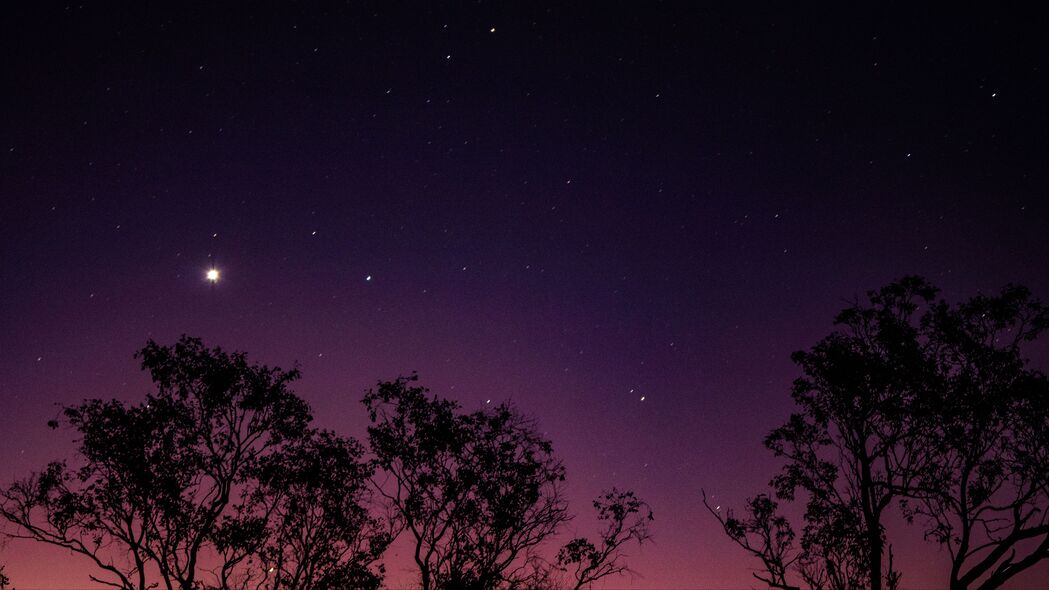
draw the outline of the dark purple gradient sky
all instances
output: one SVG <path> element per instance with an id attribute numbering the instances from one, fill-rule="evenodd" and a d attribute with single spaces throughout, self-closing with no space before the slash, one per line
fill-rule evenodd
<path id="1" fill-rule="evenodd" d="M 700 503 L 700 487 L 728 506 L 762 489 L 776 465 L 760 445 L 763 435 L 789 414 L 790 352 L 816 342 L 845 300 L 907 273 L 924 274 L 954 298 L 1020 281 L 1049 298 L 1046 180 L 1049 71 L 1045 18 L 1032 12 L 836 11 L 758 7 L 722 12 L 685 4 L 508 5 L 495 3 L 408 9 L 370 3 L 327 9 L 186 9 L 63 5 L 0 17 L 3 83 L 0 114 L 0 479 L 6 482 L 71 451 L 70 433 L 45 428 L 59 404 L 96 396 L 138 400 L 150 387 L 130 356 L 150 337 L 168 343 L 185 332 L 281 366 L 302 363 L 301 394 L 313 405 L 320 424 L 358 437 L 363 432 L 362 391 L 376 381 L 416 370 L 433 391 L 474 408 L 489 400 L 512 400 L 538 420 L 566 461 L 579 531 L 590 530 L 587 499 L 611 484 L 634 489 L 654 506 L 656 540 L 631 562 L 644 577 L 611 581 L 609 588 L 750 588 L 750 562 L 725 540 Z M 85 562 L 17 541 L 0 550 L 17 587 L 85 587 Z M 944 558 L 901 527 L 898 554 L 908 588 L 941 587 Z M 408 583 L 403 550 L 390 555 L 391 584 Z M 1045 568 L 1014 585 L 1044 588 Z M 218 285 L 207 285 L 203 273 L 214 263 L 223 273 Z"/>

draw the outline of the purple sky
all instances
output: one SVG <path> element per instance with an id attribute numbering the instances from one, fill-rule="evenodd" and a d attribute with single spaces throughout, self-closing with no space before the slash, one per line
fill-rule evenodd
<path id="1" fill-rule="evenodd" d="M 726 539 L 700 504 L 700 487 L 728 506 L 760 491 L 777 468 L 760 440 L 790 413 L 791 353 L 823 337 L 844 301 L 908 273 L 924 274 L 954 300 L 1016 281 L 1049 298 L 1046 180 L 1049 72 L 1045 17 L 1014 12 L 950 14 L 911 8 L 892 13 L 804 11 L 753 7 L 725 12 L 685 5 L 488 4 L 406 10 L 370 3 L 347 7 L 250 10 L 56 6 L 0 16 L 0 224 L 0 479 L 5 483 L 71 451 L 71 433 L 44 427 L 60 405 L 92 396 L 139 400 L 150 386 L 130 356 L 150 338 L 169 344 L 184 332 L 282 367 L 301 363 L 299 393 L 311 403 L 321 425 L 360 437 L 365 421 L 359 397 L 374 382 L 418 370 L 424 384 L 470 409 L 508 398 L 537 419 L 566 463 L 578 532 L 591 531 L 588 499 L 611 485 L 635 489 L 655 509 L 654 542 L 630 561 L 642 577 L 611 580 L 615 588 L 747 588 L 751 563 Z M 0 551 L 17 588 L 87 588 L 85 562 L 50 549 L 16 541 Z M 945 557 L 900 525 L 898 558 L 909 588 L 943 587 Z M 391 585 L 411 581 L 402 549 L 389 555 Z M 1044 587 L 1045 568 L 1017 580 L 1013 588 Z M 215 286 L 203 278 L 212 265 L 223 273 Z"/>

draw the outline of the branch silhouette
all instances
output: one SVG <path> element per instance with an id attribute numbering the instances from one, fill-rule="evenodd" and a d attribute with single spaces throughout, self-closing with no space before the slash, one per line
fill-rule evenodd
<path id="1" fill-rule="evenodd" d="M 907 521 L 923 525 L 926 538 L 944 547 L 952 560 L 947 585 L 952 590 L 994 590 L 1049 556 L 1049 379 L 1030 366 L 1023 353 L 1049 325 L 1049 311 L 1024 287 L 1010 285 L 994 296 L 978 295 L 956 306 L 938 299 L 938 290 L 920 277 L 911 276 L 868 293 L 867 302 L 855 302 L 835 317 L 836 329 L 810 349 L 791 356 L 804 375 L 794 382 L 792 395 L 798 411 L 765 438 L 765 446 L 786 463 L 770 484 L 778 501 L 805 501 L 804 525 L 796 548 L 792 528 L 775 513 L 777 505 L 766 493 L 747 501 L 747 517 L 739 519 L 708 509 L 735 543 L 762 561 L 765 573 L 758 578 L 775 587 L 792 587 L 799 580 L 811 589 L 899 588 L 902 573 L 896 570 L 883 523 L 886 514 L 898 507 Z"/>

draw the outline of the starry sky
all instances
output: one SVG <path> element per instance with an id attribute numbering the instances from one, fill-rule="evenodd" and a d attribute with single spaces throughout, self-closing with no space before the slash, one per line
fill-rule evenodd
<path id="1" fill-rule="evenodd" d="M 568 532 L 592 531 L 588 499 L 612 485 L 634 489 L 655 509 L 654 544 L 631 553 L 639 577 L 611 580 L 605 588 L 748 588 L 752 563 L 724 537 L 700 502 L 701 487 L 729 506 L 763 489 L 776 467 L 760 440 L 790 413 L 791 354 L 830 332 L 832 315 L 848 300 L 905 274 L 923 274 L 956 299 L 1018 281 L 1049 298 L 1046 180 L 1049 74 L 1046 16 L 984 5 L 964 14 L 923 8 L 752 6 L 730 9 L 668 3 L 361 3 L 267 7 L 70 4 L 4 6 L 0 24 L 0 477 L 5 483 L 71 451 L 71 433 L 45 428 L 59 405 L 93 396 L 138 401 L 150 387 L 131 355 L 150 338 L 169 343 L 184 333 L 305 373 L 296 390 L 312 404 L 320 425 L 361 437 L 366 419 L 358 400 L 374 382 L 418 370 L 425 386 L 472 409 L 507 399 L 535 417 L 566 463 L 576 519 Z M 17 587 L 85 588 L 84 563 L 49 548 L 14 542 L 0 552 Z M 897 559 L 910 588 L 941 588 L 946 558 L 900 523 Z M 389 584 L 402 587 L 413 579 L 404 550 L 389 553 Z M 1037 587 L 1045 568 L 1015 580 L 1014 588 Z"/>

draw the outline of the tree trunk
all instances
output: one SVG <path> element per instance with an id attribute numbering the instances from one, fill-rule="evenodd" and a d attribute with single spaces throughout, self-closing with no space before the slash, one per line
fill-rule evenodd
<path id="1" fill-rule="evenodd" d="M 882 579 L 881 575 L 882 569 L 882 540 L 879 526 L 869 526 L 868 534 L 869 552 L 870 580 L 870 584 L 871 590 L 881 590 L 882 586 Z"/>
<path id="2" fill-rule="evenodd" d="M 871 471 L 871 460 L 867 457 L 866 446 L 865 440 L 861 459 L 861 484 L 860 494 L 862 502 L 862 507 L 866 528 L 866 537 L 868 552 L 869 580 L 870 590 L 882 590 L 882 556 L 883 550 L 879 516 L 880 512 L 873 497 L 874 487 Z"/>

